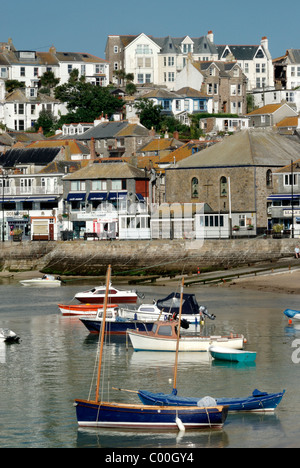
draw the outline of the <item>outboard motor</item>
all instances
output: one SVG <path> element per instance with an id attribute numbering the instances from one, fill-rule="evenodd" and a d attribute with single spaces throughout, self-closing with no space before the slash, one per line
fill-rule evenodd
<path id="1" fill-rule="evenodd" d="M 216 316 L 213 314 L 209 314 L 206 306 L 200 306 L 199 309 L 200 315 L 203 315 L 207 317 L 212 320 L 215 320 Z"/>

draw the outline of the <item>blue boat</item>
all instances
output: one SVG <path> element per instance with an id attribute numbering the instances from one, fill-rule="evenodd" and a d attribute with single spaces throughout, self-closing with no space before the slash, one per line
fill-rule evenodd
<path id="1" fill-rule="evenodd" d="M 154 323 L 154 321 L 150 320 L 146 320 L 142 322 L 137 320 L 123 318 L 118 315 L 118 308 L 113 308 L 106 311 L 109 316 L 105 321 L 105 333 L 113 335 L 125 335 L 128 329 L 133 330 L 138 329 L 139 324 L 148 331 L 151 331 Z M 103 309 L 99 309 L 97 316 L 83 316 L 78 318 L 92 334 L 98 334 L 100 333 L 103 321 Z"/>
<path id="2" fill-rule="evenodd" d="M 212 346 L 208 349 L 210 353 L 213 358 L 218 360 L 225 361 L 244 363 L 251 363 L 255 361 L 256 357 L 256 352 L 247 351 L 230 348 Z"/>
<path id="3" fill-rule="evenodd" d="M 290 319 L 300 320 L 300 311 L 298 310 L 287 309 L 284 311 L 284 315 L 285 315 Z"/>
<path id="4" fill-rule="evenodd" d="M 101 326 L 101 338 L 99 341 L 99 358 L 95 398 L 86 400 L 76 399 L 74 403 L 76 410 L 77 419 L 79 427 L 91 427 L 114 428 L 126 429 L 130 428 L 139 429 L 179 430 L 192 429 L 215 428 L 222 428 L 226 419 L 229 409 L 225 406 L 214 405 L 192 406 L 169 405 L 165 407 L 153 405 L 119 403 L 103 401 L 100 397 L 101 372 L 104 347 L 105 326 Z M 105 300 L 103 311 L 103 323 L 106 324 L 106 316 L 108 295 L 110 274 L 110 265 L 108 269 Z"/>
<path id="5" fill-rule="evenodd" d="M 261 392 L 256 389 L 250 396 L 246 397 L 229 398 L 223 397 L 214 399 L 216 404 L 228 406 L 229 412 L 245 412 L 249 411 L 254 412 L 273 412 L 281 401 L 285 391 L 278 393 L 271 393 Z M 141 401 L 146 405 L 161 405 L 165 406 L 170 405 L 188 406 L 193 405 L 202 404 L 206 397 L 202 398 L 198 397 L 179 397 L 176 390 L 170 394 L 160 393 L 154 393 L 143 390 L 139 390 L 138 395 Z"/>

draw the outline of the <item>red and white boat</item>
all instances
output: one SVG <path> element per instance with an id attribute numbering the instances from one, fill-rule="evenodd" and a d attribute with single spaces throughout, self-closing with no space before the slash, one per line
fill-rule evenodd
<path id="1" fill-rule="evenodd" d="M 130 290 L 120 290 L 114 287 L 110 284 L 108 295 L 108 303 L 120 304 L 131 303 L 136 304 L 138 296 L 136 291 Z M 104 302 L 106 289 L 105 286 L 99 286 L 87 291 L 77 293 L 75 296 L 75 299 L 82 303 L 89 304 L 103 304 Z"/>
<path id="2" fill-rule="evenodd" d="M 98 312 L 99 309 L 103 309 L 103 304 L 74 304 L 66 305 L 58 304 L 58 306 L 63 316 L 96 316 Z M 117 304 L 110 304 L 106 307 L 111 308 L 113 308 L 117 307 Z"/>

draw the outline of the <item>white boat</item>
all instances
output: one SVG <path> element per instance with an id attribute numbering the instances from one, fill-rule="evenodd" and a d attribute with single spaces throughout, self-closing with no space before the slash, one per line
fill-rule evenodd
<path id="1" fill-rule="evenodd" d="M 45 275 L 41 278 L 35 278 L 27 280 L 21 280 L 20 283 L 24 286 L 33 286 L 52 287 L 57 287 L 61 286 L 62 282 L 61 278 L 58 276 L 56 279 L 54 276 L 50 275 Z"/>
<path id="2" fill-rule="evenodd" d="M 0 342 L 8 342 L 6 343 L 13 342 L 19 342 L 20 338 L 18 335 L 11 330 L 2 328 L 0 328 Z"/>
<path id="3" fill-rule="evenodd" d="M 177 330 L 179 325 L 179 321 L 156 321 L 153 326 L 152 331 L 128 330 L 127 333 L 128 334 L 132 345 L 135 351 L 162 351 L 175 352 L 177 343 Z M 232 334 L 228 336 L 202 336 L 198 334 L 194 335 L 190 334 L 181 334 L 179 341 L 179 352 L 207 352 L 210 346 L 219 346 L 237 349 L 243 349 L 245 340 L 243 335 L 236 335 Z"/>
<path id="4" fill-rule="evenodd" d="M 104 304 L 106 290 L 105 286 L 100 286 L 91 289 L 87 291 L 80 292 L 75 295 L 75 299 L 82 303 L 97 304 Z M 136 303 L 138 296 L 136 291 L 130 290 L 120 290 L 114 287 L 113 288 L 110 282 L 108 296 L 108 301 L 118 304 L 123 303 Z"/>

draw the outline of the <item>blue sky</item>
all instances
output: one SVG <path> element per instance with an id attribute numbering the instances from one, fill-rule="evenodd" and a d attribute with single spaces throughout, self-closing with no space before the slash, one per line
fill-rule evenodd
<path id="1" fill-rule="evenodd" d="M 87 52 L 105 59 L 105 47 L 107 36 L 111 34 L 138 34 L 142 32 L 157 37 L 171 36 L 176 37 L 186 36 L 197 37 L 205 35 L 209 30 L 213 31 L 216 44 L 227 44 L 246 45 L 259 44 L 262 37 L 267 36 L 269 40 L 269 48 L 273 59 L 282 55 L 290 48 L 300 48 L 299 20 L 300 14 L 300 2 L 290 2 L 287 8 L 278 0 L 253 0 L 249 2 L 216 0 L 212 2 L 200 0 L 153 0 L 149 2 L 134 0 L 90 0 L 86 3 L 81 0 L 15 0 L 11 3 L 6 1 L 1 7 L 1 15 L 0 42 L 6 42 L 9 36 L 17 49 L 45 51 L 53 44 L 58 51 Z"/>

